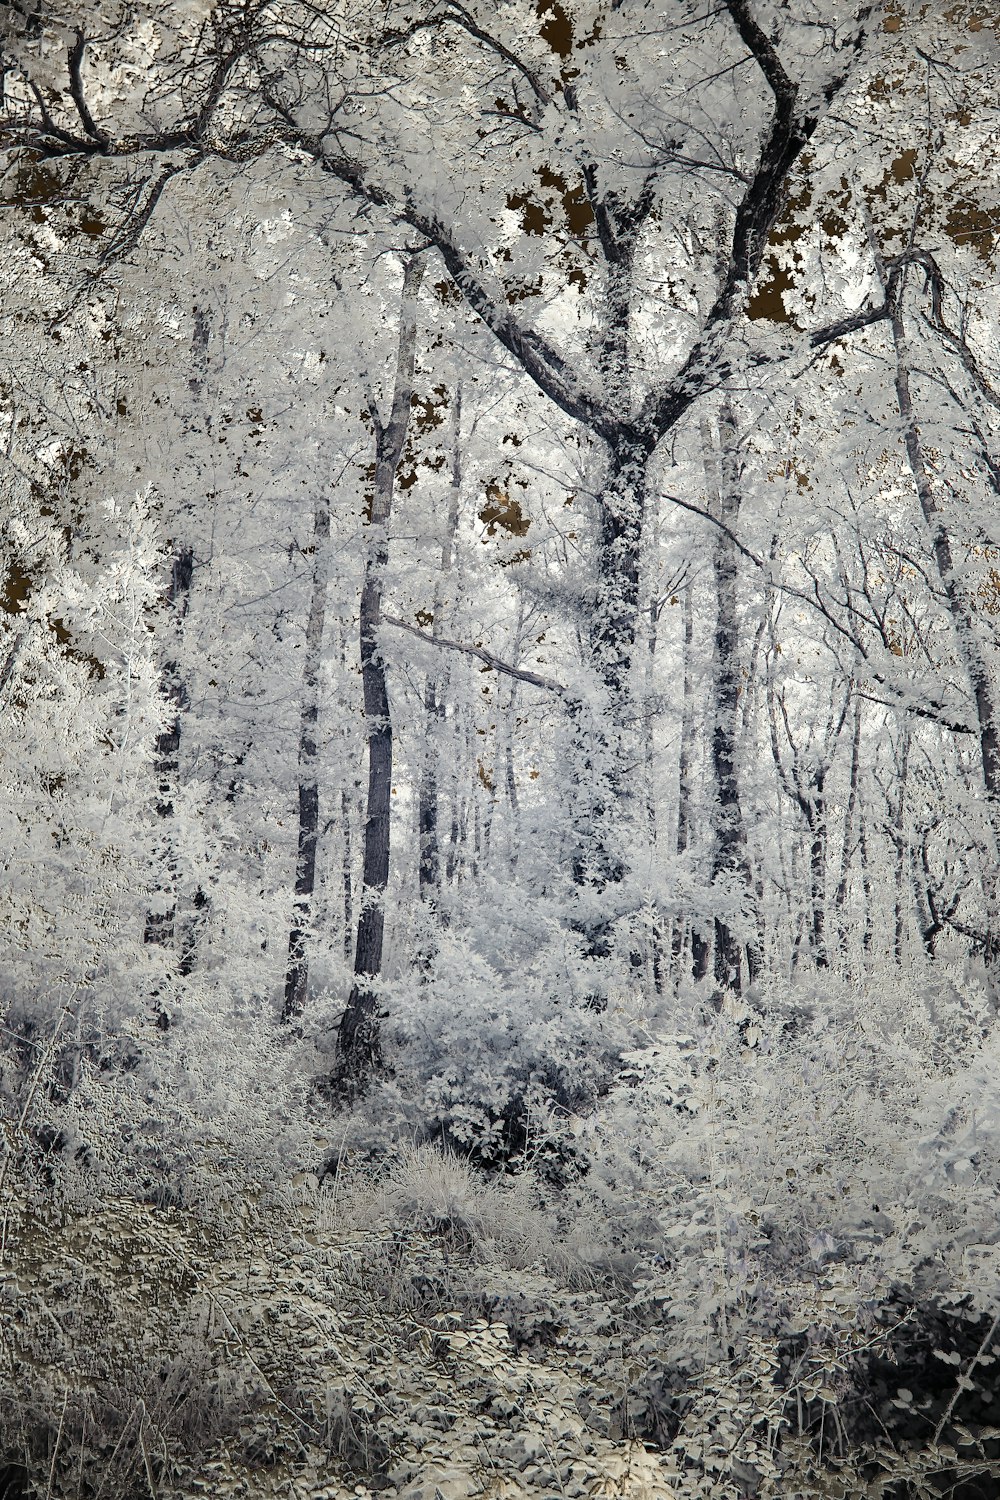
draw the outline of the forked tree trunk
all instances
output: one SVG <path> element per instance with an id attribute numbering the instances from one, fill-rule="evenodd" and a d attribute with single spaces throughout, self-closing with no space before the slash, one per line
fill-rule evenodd
<path id="1" fill-rule="evenodd" d="M 297 853 L 293 918 L 290 930 L 282 1018 L 287 1021 L 301 1014 L 307 1000 L 309 979 L 308 944 L 314 896 L 320 813 L 316 742 L 319 713 L 319 681 L 322 659 L 329 563 L 330 514 L 327 500 L 318 500 L 314 513 L 312 589 L 306 632 L 298 758 L 299 777 Z"/>
<path id="2" fill-rule="evenodd" d="M 415 254 L 407 258 L 404 273 L 395 377 L 389 420 L 383 424 L 371 400 L 376 436 L 376 458 L 366 566 L 360 602 L 360 648 L 368 747 L 368 782 L 363 845 L 363 866 L 354 967 L 355 978 L 338 1031 L 338 1079 L 341 1086 L 360 1087 L 367 1075 L 382 1068 L 377 987 L 382 970 L 386 888 L 389 881 L 393 736 L 386 671 L 380 643 L 380 615 L 385 572 L 389 556 L 389 526 L 396 475 L 405 442 L 411 412 L 417 333 L 417 298 L 423 271 L 423 257 Z"/>
<path id="3" fill-rule="evenodd" d="M 846 695 L 838 723 L 832 707 L 825 734 L 823 758 L 804 757 L 794 738 L 784 696 L 775 692 L 773 673 L 769 671 L 766 694 L 772 758 L 780 785 L 801 815 L 805 826 L 804 839 L 808 861 L 808 919 L 809 951 L 818 969 L 827 968 L 829 960 L 827 949 L 827 905 L 828 815 L 825 785 L 850 703 L 850 693 Z M 786 742 L 792 757 L 791 770 L 786 770 L 779 745 L 778 725 L 779 708 Z M 846 881 L 846 863 L 841 878 Z"/>

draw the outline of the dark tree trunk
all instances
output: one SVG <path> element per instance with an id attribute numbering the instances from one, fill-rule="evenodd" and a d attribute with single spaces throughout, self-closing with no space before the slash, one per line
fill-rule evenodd
<path id="1" fill-rule="evenodd" d="M 423 271 L 423 257 L 412 254 L 405 264 L 396 367 L 390 417 L 383 426 L 371 399 L 372 419 L 376 426 L 376 457 L 367 560 L 360 602 L 360 648 L 368 748 L 368 780 L 363 847 L 363 868 L 354 964 L 355 977 L 338 1033 L 338 1077 L 341 1085 L 362 1086 L 366 1077 L 382 1067 L 377 987 L 382 968 L 386 892 L 390 859 L 390 817 L 393 756 L 393 737 L 386 672 L 380 645 L 380 615 L 384 577 L 389 555 L 389 524 L 397 469 L 403 451 L 411 410 L 417 333 L 416 302 Z"/>
<path id="2" fill-rule="evenodd" d="M 299 775 L 297 852 L 293 918 L 290 930 L 282 1018 L 287 1021 L 302 1014 L 308 994 L 309 970 L 308 940 L 312 919 L 320 813 L 316 742 L 319 711 L 319 680 L 322 658 L 328 576 L 330 514 L 326 499 L 317 502 L 314 518 L 312 592 L 306 629 L 298 760 Z"/>

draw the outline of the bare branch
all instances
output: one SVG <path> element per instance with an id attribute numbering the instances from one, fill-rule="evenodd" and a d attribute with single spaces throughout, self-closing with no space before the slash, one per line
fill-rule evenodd
<path id="1" fill-rule="evenodd" d="M 812 573 L 813 589 L 808 591 L 774 578 L 770 563 L 747 547 L 727 524 L 708 510 L 673 494 L 663 494 L 664 499 L 709 522 L 727 537 L 742 555 L 767 577 L 769 584 L 778 592 L 806 604 L 815 611 L 859 654 L 874 681 L 887 692 L 896 695 L 896 702 L 871 697 L 870 701 L 905 711 L 934 722 L 956 734 L 970 734 L 978 732 L 967 724 L 954 719 L 946 705 L 930 699 L 923 705 L 912 703 L 873 666 L 862 637 L 838 619 L 824 599 L 818 580 Z M 873 623 L 848 597 L 841 604 L 848 614 L 868 624 Z"/>
<path id="2" fill-rule="evenodd" d="M 539 104 L 546 106 L 552 102 L 552 96 L 529 67 L 501 42 L 480 26 L 464 7 L 454 1 L 450 0 L 448 8 L 432 16 L 413 22 L 402 32 L 387 32 L 382 45 L 388 47 L 401 45 L 418 33 L 448 23 L 458 26 L 485 46 L 517 72 L 529 85 Z"/>
<path id="3" fill-rule="evenodd" d="M 434 636 L 395 617 L 383 614 L 381 618 L 383 622 L 406 631 L 429 644 L 462 653 L 481 660 L 492 670 L 559 696 L 568 703 L 574 702 L 565 686 L 554 680 L 509 664 L 482 647 L 470 645 L 441 636 Z"/>
<path id="4" fill-rule="evenodd" d="M 97 127 L 86 99 L 82 75 L 82 66 L 87 44 L 83 30 L 76 32 L 76 39 L 68 54 L 68 71 L 71 96 L 87 135 L 103 149 L 107 144 L 107 136 Z"/>
<path id="5" fill-rule="evenodd" d="M 759 273 L 769 236 L 784 201 L 786 177 L 818 126 L 819 116 L 800 107 L 798 86 L 792 83 L 774 47 L 755 20 L 749 0 L 723 0 L 741 38 L 763 74 L 774 97 L 774 115 L 760 150 L 758 165 L 737 208 L 730 249 L 729 264 L 718 295 L 705 320 L 702 335 L 679 370 L 666 385 L 646 398 L 638 421 L 659 440 L 683 416 L 695 400 L 730 373 L 725 353 L 729 331 Z M 824 96 L 829 103 L 847 80 L 847 66 L 824 88 Z M 860 47 L 871 7 L 866 5 L 860 13 L 854 51 Z"/>
<path id="6" fill-rule="evenodd" d="M 888 301 L 883 301 L 880 305 L 869 307 L 853 315 L 812 331 L 809 335 L 810 345 L 814 348 L 821 348 L 838 339 L 888 318 L 891 310 Z"/>
<path id="7" fill-rule="evenodd" d="M 933 252 L 912 247 L 892 263 L 900 269 L 907 263 L 918 264 L 925 271 L 925 287 L 931 292 L 931 313 L 927 321 L 957 355 L 977 390 L 994 409 L 1000 411 L 1000 394 L 985 376 L 973 351 L 964 337 L 956 332 L 946 323 L 943 312 L 944 279 Z"/>
<path id="8" fill-rule="evenodd" d="M 448 272 L 468 304 L 536 384 L 563 412 L 606 437 L 614 431 L 614 422 L 601 403 L 582 388 L 574 372 L 556 349 L 537 331 L 524 326 L 486 289 L 465 253 L 455 243 L 448 230 L 435 216 L 423 212 L 409 197 L 397 201 L 389 191 L 370 179 L 360 163 L 344 155 L 334 156 L 325 151 L 322 144 L 299 136 L 295 143 L 307 150 L 322 169 L 339 179 L 367 201 L 395 213 L 437 248 Z"/>

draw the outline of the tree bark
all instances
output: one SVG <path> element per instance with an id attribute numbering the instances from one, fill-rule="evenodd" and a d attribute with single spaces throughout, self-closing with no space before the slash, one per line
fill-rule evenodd
<path id="1" fill-rule="evenodd" d="M 282 1017 L 286 1022 L 302 1014 L 308 996 L 309 970 L 308 938 L 312 922 L 320 812 L 316 741 L 319 712 L 319 676 L 322 659 L 329 563 L 330 514 L 327 499 L 318 500 L 314 514 L 312 590 L 306 632 L 298 758 L 299 776 L 297 854 L 293 918 L 289 934 Z"/>
<path id="2" fill-rule="evenodd" d="M 631 677 L 638 630 L 641 555 L 647 468 L 652 449 L 623 422 L 608 445 L 608 465 L 600 501 L 596 591 L 587 646 L 591 668 L 605 692 L 605 713 L 596 715 L 578 700 L 567 704 L 572 722 L 573 787 L 572 820 L 575 844 L 572 860 L 573 882 L 595 896 L 622 880 L 626 867 L 622 854 L 622 825 L 633 803 L 634 784 L 628 769 L 642 757 L 641 737 L 637 734 Z M 574 923 L 584 939 L 584 957 L 605 959 L 611 952 L 611 919 L 589 913 Z"/>
<path id="3" fill-rule="evenodd" d="M 343 922 L 343 949 L 345 960 L 351 961 L 353 949 L 353 860 L 351 830 L 351 801 L 348 791 L 344 789 L 341 795 L 342 864 Z"/>
<path id="4" fill-rule="evenodd" d="M 675 848 L 678 855 L 686 854 L 691 844 L 694 831 L 694 775 L 697 734 L 695 714 L 693 653 L 694 645 L 694 622 L 693 583 L 689 582 L 685 588 L 683 601 L 682 668 L 682 711 L 678 768 L 678 797 Z M 690 917 L 677 917 L 675 921 L 672 942 L 672 955 L 676 963 L 684 955 L 686 935 L 690 935 L 690 957 L 692 977 L 697 981 L 703 979 L 708 971 L 711 948 L 710 941 Z"/>
<path id="5" fill-rule="evenodd" d="M 660 617 L 663 603 L 659 596 L 658 544 L 659 540 L 658 516 L 654 516 L 651 540 L 653 563 L 648 591 L 647 628 L 647 649 L 645 655 L 645 699 L 643 719 L 643 743 L 645 768 L 646 834 L 649 850 L 655 852 L 658 841 L 658 812 L 654 707 L 655 672 Z M 662 995 L 664 984 L 664 941 L 662 912 L 654 902 L 652 909 L 651 923 L 646 942 L 649 989 L 657 996 Z"/>
<path id="6" fill-rule="evenodd" d="M 590 635 L 591 660 L 608 694 L 612 723 L 619 729 L 628 718 L 631 706 L 630 675 L 636 639 L 639 603 L 640 563 L 646 488 L 646 472 L 652 449 L 624 424 L 608 447 L 608 467 L 600 503 L 596 595 Z"/>
<path id="7" fill-rule="evenodd" d="M 385 912 L 384 901 L 388 880 L 390 856 L 393 735 L 386 672 L 380 645 L 380 614 L 385 571 L 389 556 L 389 524 L 397 470 L 405 442 L 411 411 L 417 335 L 417 297 L 423 273 L 423 256 L 412 253 L 405 262 L 395 376 L 389 420 L 383 425 L 371 399 L 371 416 L 376 428 L 376 460 L 367 557 L 359 613 L 361 662 L 368 747 L 368 782 L 363 844 L 363 864 L 353 984 L 338 1032 L 338 1073 L 340 1084 L 362 1085 L 367 1075 L 382 1068 L 377 986 L 382 970 Z"/>

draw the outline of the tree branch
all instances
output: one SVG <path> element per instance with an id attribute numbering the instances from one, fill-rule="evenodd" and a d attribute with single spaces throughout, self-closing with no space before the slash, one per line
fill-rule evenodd
<path id="1" fill-rule="evenodd" d="M 729 367 L 724 354 L 730 329 L 758 276 L 771 231 L 783 205 L 785 178 L 818 127 L 819 115 L 800 109 L 798 86 L 792 83 L 774 47 L 754 18 L 749 0 L 722 0 L 746 48 L 756 62 L 774 97 L 774 115 L 761 147 L 758 165 L 736 210 L 727 271 L 718 294 L 707 315 L 701 335 L 682 366 L 664 387 L 645 398 L 639 421 L 658 441 L 686 412 L 695 400 L 728 375 Z M 823 89 L 828 104 L 847 80 L 847 67 Z M 860 47 L 871 6 L 867 4 L 859 13 L 855 51 Z"/>
<path id="2" fill-rule="evenodd" d="M 929 251 L 911 247 L 892 263 L 898 269 L 909 263 L 918 265 L 925 271 L 925 288 L 931 292 L 931 313 L 927 321 L 957 355 L 977 390 L 994 409 L 1000 410 L 1000 395 L 985 376 L 974 353 L 966 340 L 946 323 L 943 312 L 944 278 L 934 255 Z"/>
<path id="3" fill-rule="evenodd" d="M 387 32 L 382 45 L 388 47 L 401 45 L 418 33 L 448 22 L 458 26 L 493 52 L 525 79 L 539 103 L 544 107 L 552 102 L 552 95 L 541 83 L 531 69 L 502 43 L 479 25 L 471 15 L 455 0 L 449 0 L 448 8 L 435 15 L 413 22 L 402 32 L 393 31 Z"/>
<path id="4" fill-rule="evenodd" d="M 816 349 L 824 347 L 828 344 L 851 333 L 885 320 L 890 316 L 891 309 L 887 300 L 876 306 L 869 307 L 853 315 L 812 331 L 808 336 L 810 345 Z"/>
<path id="5" fill-rule="evenodd" d="M 854 648 L 873 678 L 885 691 L 896 694 L 896 703 L 860 694 L 885 707 L 893 707 L 929 720 L 956 734 L 977 733 L 970 725 L 953 719 L 944 704 L 929 701 L 925 706 L 907 702 L 901 693 L 873 666 L 863 640 L 836 617 L 823 599 L 818 580 L 813 575 L 813 592 L 808 591 L 774 578 L 768 562 L 746 546 L 726 523 L 706 509 L 676 495 L 663 493 L 664 499 L 709 522 L 728 538 L 741 554 L 766 576 L 770 585 L 780 593 L 806 604 L 820 615 L 830 627 Z M 843 605 L 849 615 L 871 624 L 867 617 L 846 598 Z"/>
<path id="6" fill-rule="evenodd" d="M 75 41 L 68 54 L 68 69 L 70 93 L 86 134 L 103 149 L 107 144 L 107 137 L 96 125 L 86 99 L 82 76 L 82 66 L 87 44 L 86 38 L 82 30 L 77 30 Z"/>
<path id="7" fill-rule="evenodd" d="M 519 323 L 486 289 L 465 253 L 457 247 L 446 227 L 434 216 L 424 212 L 408 197 L 401 201 L 369 178 L 360 163 L 346 156 L 331 156 L 321 144 L 299 136 L 296 143 L 311 154 L 321 169 L 338 178 L 365 200 L 391 211 L 425 237 L 438 250 L 449 274 L 468 304 L 536 384 L 564 413 L 606 437 L 616 431 L 614 421 L 598 400 L 580 386 L 569 365 L 541 334 Z"/>
<path id="8" fill-rule="evenodd" d="M 509 664 L 482 647 L 474 646 L 440 636 L 434 636 L 395 617 L 382 614 L 382 622 L 410 633 L 426 643 L 465 654 L 481 660 L 492 670 L 559 696 L 568 703 L 573 702 L 565 686 L 554 680 Z"/>
<path id="9" fill-rule="evenodd" d="M 20 631 L 15 637 L 0 672 L 0 697 L 4 692 L 7 685 L 12 676 L 24 642 L 24 632 Z"/>

